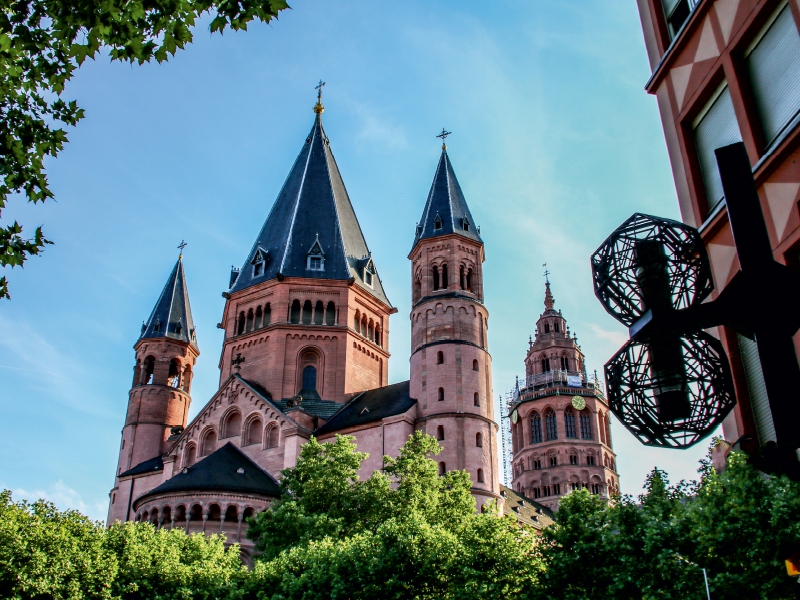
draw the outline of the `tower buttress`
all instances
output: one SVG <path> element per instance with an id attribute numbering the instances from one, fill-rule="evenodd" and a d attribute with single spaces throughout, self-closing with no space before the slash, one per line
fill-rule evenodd
<path id="1" fill-rule="evenodd" d="M 418 417 L 422 429 L 439 440 L 443 449 L 436 459 L 443 470 L 465 469 L 470 475 L 478 507 L 493 498 L 501 501 L 496 438 L 498 429 L 493 416 L 491 360 L 488 350 L 488 312 L 483 301 L 483 275 L 484 247 L 443 144 L 443 150 L 421 220 L 417 226 L 414 246 L 409 256 L 412 269 L 412 298 L 411 325 L 412 337 L 411 376 L 411 397 L 418 399 Z"/>
<path id="2" fill-rule="evenodd" d="M 117 520 L 124 521 L 128 519 L 124 502 L 115 502 L 120 486 L 120 476 L 140 465 L 153 462 L 151 471 L 161 469 L 155 465 L 166 450 L 170 436 L 175 435 L 186 427 L 191 398 L 190 393 L 192 374 L 199 353 L 181 256 L 178 260 L 149 318 L 142 326 L 141 334 L 134 347 L 135 353 L 134 374 L 128 402 L 127 413 L 122 433 L 116 477 L 108 519 L 109 524 Z M 127 478 L 124 487 L 133 485 L 132 479 Z M 146 491 L 137 487 L 138 492 Z"/>

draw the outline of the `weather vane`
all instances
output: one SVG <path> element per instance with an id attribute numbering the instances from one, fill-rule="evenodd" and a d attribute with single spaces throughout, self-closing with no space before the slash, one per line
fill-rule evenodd
<path id="1" fill-rule="evenodd" d="M 441 138 L 442 140 L 442 149 L 446 151 L 446 139 L 452 132 L 447 131 L 443 128 L 441 133 L 434 137 Z"/>
<path id="2" fill-rule="evenodd" d="M 545 263 L 542 265 L 545 270 L 544 273 L 544 275 L 546 279 L 546 283 L 549 284 L 549 275 L 550 273 L 548 269 L 547 271 L 547 263 Z"/>
<path id="3" fill-rule="evenodd" d="M 184 248 L 188 245 L 184 240 L 182 240 L 178 247 L 180 250 L 180 257 L 182 257 L 182 253 Z"/>
<path id="4" fill-rule="evenodd" d="M 318 99 L 316 104 L 314 107 L 314 113 L 320 114 L 324 111 L 324 107 L 321 100 L 322 94 L 322 88 L 327 84 L 320 79 L 318 85 L 314 87 L 318 92 Z"/>

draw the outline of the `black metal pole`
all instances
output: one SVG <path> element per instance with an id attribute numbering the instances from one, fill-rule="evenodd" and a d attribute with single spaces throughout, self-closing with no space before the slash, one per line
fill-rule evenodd
<path id="1" fill-rule="evenodd" d="M 773 297 L 782 292 L 774 279 L 780 277 L 779 266 L 775 262 L 750 163 L 743 142 L 716 149 L 716 156 L 727 206 L 727 212 L 741 268 L 747 285 L 752 291 L 762 290 L 763 294 L 752 294 L 750 298 L 761 297 L 763 303 L 742 309 L 754 311 L 764 310 L 763 318 L 753 327 L 779 448 L 784 453 L 794 453 L 800 446 L 800 370 L 791 333 L 780 323 L 782 310 L 772 311 L 769 306 L 783 304 L 786 299 Z M 795 307 L 800 299 L 794 298 Z"/>

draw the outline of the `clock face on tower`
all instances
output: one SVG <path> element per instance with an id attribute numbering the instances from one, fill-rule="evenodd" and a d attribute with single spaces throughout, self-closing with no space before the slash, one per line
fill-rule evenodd
<path id="1" fill-rule="evenodd" d="M 511 419 L 512 423 L 516 424 L 518 420 L 519 416 L 518 417 L 518 412 L 516 409 L 512 412 L 511 417 Z"/>
<path id="2" fill-rule="evenodd" d="M 585 399 L 581 396 L 577 395 L 573 397 L 571 402 L 573 407 L 579 411 L 584 409 L 586 405 Z"/>

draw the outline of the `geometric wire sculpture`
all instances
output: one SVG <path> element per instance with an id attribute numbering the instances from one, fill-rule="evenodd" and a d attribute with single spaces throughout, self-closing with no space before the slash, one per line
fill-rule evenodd
<path id="1" fill-rule="evenodd" d="M 659 410 L 659 395 L 661 383 L 653 369 L 648 341 L 633 338 L 605 365 L 609 407 L 630 432 L 646 445 L 673 448 L 688 448 L 708 435 L 727 415 L 735 404 L 730 369 L 721 342 L 704 331 L 680 337 L 680 351 L 683 356 L 685 368 L 682 389 L 688 399 L 689 409 L 682 419 L 664 419 Z"/>
<path id="2" fill-rule="evenodd" d="M 637 262 L 637 250 L 642 248 L 643 242 L 660 243 L 665 260 L 665 272 L 668 279 L 670 295 L 669 302 L 675 311 L 703 302 L 713 289 L 707 253 L 697 230 L 680 222 L 669 219 L 636 213 L 615 230 L 591 257 L 595 294 L 607 311 L 619 321 L 630 327 L 648 310 L 640 283 L 641 271 Z"/>

